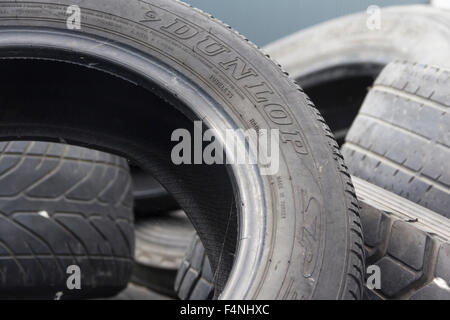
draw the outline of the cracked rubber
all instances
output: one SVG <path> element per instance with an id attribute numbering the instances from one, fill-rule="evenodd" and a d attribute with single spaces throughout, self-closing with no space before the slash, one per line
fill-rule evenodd
<path id="1" fill-rule="evenodd" d="M 98 151 L 55 143 L 18 141 L 0 143 L 0 254 L 0 297 L 5 298 L 54 298 L 57 292 L 62 292 L 61 299 L 70 298 L 88 298 L 113 295 L 125 287 L 131 274 L 134 243 L 131 186 L 131 182 L 127 162 L 122 158 Z M 66 273 L 69 265 L 79 265 L 81 274 L 81 290 L 67 290 L 66 281 L 70 275 Z"/>
<path id="2" fill-rule="evenodd" d="M 450 116 L 448 112 L 450 105 L 450 70 L 439 67 L 399 61 L 389 64 L 379 76 L 366 99 L 346 138 L 342 151 L 351 174 L 384 188 L 423 206 L 450 218 L 450 137 Z"/>

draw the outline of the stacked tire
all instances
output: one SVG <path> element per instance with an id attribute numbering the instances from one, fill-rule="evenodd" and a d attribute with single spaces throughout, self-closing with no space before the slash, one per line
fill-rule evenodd
<path id="1" fill-rule="evenodd" d="M 0 28 L 5 35 L 0 40 L 0 50 L 6 62 L 0 74 L 11 74 L 3 99 L 5 103 L 0 123 L 0 139 L 57 139 L 106 150 L 127 157 L 134 164 L 150 174 L 168 191 L 193 224 L 205 248 L 214 274 L 215 297 L 229 299 L 361 299 L 364 264 L 358 207 L 351 182 L 334 138 L 317 109 L 297 85 L 271 60 L 246 39 L 218 20 L 181 2 L 161 0 L 123 2 L 106 0 L 92 2 L 60 0 L 50 2 L 43 0 L 0 3 Z M 229 129 L 280 130 L 284 133 L 278 150 L 281 156 L 276 175 L 265 175 L 262 164 L 176 165 L 171 157 L 171 134 L 181 127 L 194 134 L 193 120 L 204 120 L 202 129 Z M 80 28 L 68 28 L 68 15 L 75 7 L 81 10 Z M 22 87 L 27 87 L 27 96 L 23 97 Z M 64 100 L 64 113 L 58 108 Z M 239 145 L 246 145 L 239 135 Z"/>
<path id="2" fill-rule="evenodd" d="M 370 25 L 371 17 L 367 12 L 363 12 L 331 20 L 298 32 L 267 45 L 263 50 L 280 63 L 287 72 L 297 81 L 316 104 L 335 135 L 340 144 L 344 143 L 345 137 L 363 102 L 369 88 L 386 65 L 396 60 L 403 60 L 444 67 L 450 67 L 449 59 L 450 45 L 448 40 L 450 36 L 450 11 L 426 5 L 402 6 L 381 8 L 379 12 L 380 24 L 378 28 Z"/>
<path id="3" fill-rule="evenodd" d="M 450 155 L 450 118 L 448 113 L 450 97 L 450 70 L 445 68 L 397 60 L 387 65 L 374 83 L 349 131 L 342 151 L 351 174 L 359 181 L 356 192 L 361 204 L 361 218 L 365 241 L 366 265 L 376 265 L 381 271 L 381 287 L 376 289 L 365 288 L 365 299 L 450 299 L 450 219 L 450 202 L 450 165 L 447 160 Z M 213 278 L 207 256 L 199 239 L 195 237 L 178 273 L 175 287 L 181 299 L 208 299 L 214 291 Z M 409 208 L 407 216 L 395 212 L 399 207 Z M 377 185 L 390 192 L 380 191 Z M 379 202 L 385 205 L 379 210 Z"/>
<path id="4" fill-rule="evenodd" d="M 132 186 L 127 162 L 122 158 L 94 150 L 55 143 L 20 141 L 0 142 L 0 183 L 2 187 L 0 193 L 0 257 L 1 261 L 0 284 L 0 298 L 16 299 L 31 298 L 64 299 L 106 297 L 116 294 L 126 286 L 131 275 L 134 249 L 134 238 L 132 206 Z M 80 276 L 79 281 L 69 281 L 70 276 L 76 273 Z"/>
<path id="5" fill-rule="evenodd" d="M 378 77 L 366 98 L 346 138 L 342 151 L 352 175 L 398 195 L 403 207 L 408 207 L 406 198 L 419 206 L 419 213 L 409 220 L 395 214 L 395 210 L 378 211 L 366 206 L 361 215 L 367 253 L 367 264 L 374 264 L 380 267 L 382 278 L 381 287 L 376 290 L 366 290 L 368 299 L 450 299 L 450 209 L 450 164 L 447 160 L 450 155 L 450 117 L 448 111 L 450 107 L 450 70 L 442 67 L 402 61 L 398 61 L 389 64 Z M 368 194 L 378 192 L 373 187 Z M 369 196 L 365 194 L 360 199 Z"/>
<path id="6" fill-rule="evenodd" d="M 448 66 L 450 48 L 447 40 L 450 36 L 450 13 L 427 5 L 417 5 L 413 6 L 389 7 L 380 9 L 382 20 L 379 30 L 367 27 L 368 15 L 364 12 L 336 19 L 301 31 L 270 44 L 263 49 L 275 60 L 281 63 L 283 67 L 302 87 L 317 105 L 341 145 L 345 142 L 345 137 L 363 102 L 369 88 L 383 69 L 388 63 L 397 59 L 416 61 L 433 65 Z M 368 180 L 376 183 L 387 178 L 377 170 Z M 359 132 L 354 132 L 353 137 L 364 137 L 364 125 L 360 122 Z M 444 154 L 434 153 L 437 158 L 435 162 L 442 163 L 435 168 L 442 166 Z M 190 263 L 187 258 L 180 274 L 185 273 Z M 391 183 L 390 188 L 402 189 L 402 187 Z M 394 76 L 398 70 L 392 70 L 387 77 Z M 346 161 L 352 162 L 352 158 L 346 153 Z M 368 160 L 366 161 L 366 172 L 374 169 L 368 167 Z M 443 82 L 438 90 L 443 91 L 445 84 Z M 439 194 L 440 202 L 447 198 Z M 382 184 L 389 184 L 389 177 Z M 440 192 L 435 189 L 429 193 Z M 411 84 L 407 90 L 413 90 Z M 421 124 L 426 125 L 430 122 L 426 121 Z M 427 170 L 436 166 L 430 165 Z M 197 275 L 202 274 L 197 269 Z M 351 144 L 349 139 L 347 145 Z M 425 85 L 430 88 L 430 84 Z M 445 208 L 445 204 L 440 205 Z"/>
<path id="7" fill-rule="evenodd" d="M 444 225 L 448 215 L 449 169 L 445 161 L 448 147 L 449 71 L 424 64 L 447 66 L 450 49 L 450 13 L 424 6 L 384 9 L 381 30 L 367 28 L 365 13 L 346 17 L 297 33 L 266 48 L 267 55 L 228 26 L 209 15 L 178 1 L 157 0 L 139 1 L 99 0 L 91 3 L 83 0 L 22 0 L 0 3 L 0 54 L 5 64 L 0 65 L 0 75 L 10 75 L 4 85 L 0 137 L 3 141 L 24 139 L 62 141 L 108 151 L 121 157 L 83 148 L 51 143 L 23 142 L 4 143 L 0 155 L 0 194 L 0 257 L 7 267 L 7 274 L 2 269 L 0 295 L 30 298 L 91 298 L 114 295 L 127 285 L 133 268 L 133 282 L 170 296 L 185 299 L 331 299 L 447 297 L 443 282 L 448 283 L 448 248 Z M 221 135 L 208 140 L 222 146 L 213 164 L 202 161 L 203 153 L 180 150 L 180 138 L 203 137 L 200 147 L 206 146 L 205 135 L 226 129 L 256 131 L 256 135 L 237 134 L 238 152 L 247 152 L 265 130 L 279 132 L 276 170 L 267 175 L 268 154 L 259 163 L 232 163 L 233 151 Z M 355 192 L 350 173 L 388 190 L 378 191 L 390 200 L 390 191 L 410 200 L 401 203 L 424 214 L 409 221 L 373 204 L 366 185 Z M 364 288 L 366 263 L 377 265 L 382 271 L 382 288 L 370 291 Z M 82 273 L 80 291 L 67 287 L 67 271 L 75 266 Z M 127 159 L 133 165 L 137 249 L 134 253 L 133 190 Z M 279 61 L 319 104 L 320 112 L 306 94 L 270 56 Z M 78 28 L 68 28 L 71 10 L 82 12 Z M 367 89 L 386 65 L 361 108 Z M 441 228 L 428 227 L 427 221 L 442 221 Z M 349 129 L 342 155 L 333 131 L 342 144 Z M 143 299 L 145 295 L 134 284 L 130 288 Z M 400 58 L 422 63 L 390 62 Z M 440 213 L 439 219 L 433 216 L 431 209 Z M 330 130 L 320 111 L 331 124 Z M 57 108 L 64 103 L 64 112 Z"/>

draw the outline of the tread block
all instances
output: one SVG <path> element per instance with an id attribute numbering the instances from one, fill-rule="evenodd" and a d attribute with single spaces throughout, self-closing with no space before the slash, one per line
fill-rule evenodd
<path id="1" fill-rule="evenodd" d="M 419 229 L 415 223 L 402 220 L 394 214 L 386 213 L 360 201 L 361 207 L 361 220 L 365 237 L 365 247 L 368 253 L 366 263 L 379 265 L 381 273 L 381 289 L 373 291 L 365 287 L 363 298 L 367 300 L 393 299 L 450 299 L 450 241 L 443 242 L 442 238 L 435 238 L 435 234 L 429 234 Z"/>
<path id="2" fill-rule="evenodd" d="M 395 261 L 391 258 L 386 256 L 376 263 L 380 267 L 381 273 L 381 292 L 386 296 L 390 298 L 394 297 L 400 293 L 403 289 L 409 286 L 419 279 L 421 275 L 407 269 L 399 263 Z"/>
<path id="3" fill-rule="evenodd" d="M 189 268 L 185 275 L 180 287 L 178 291 L 178 295 L 180 299 L 184 300 L 189 299 L 192 289 L 191 284 L 196 282 L 197 278 L 199 277 L 199 273 L 198 271 L 191 268 Z"/>
<path id="4" fill-rule="evenodd" d="M 442 288 L 442 287 L 435 283 L 434 279 L 433 281 L 421 289 L 416 292 L 411 296 L 411 300 L 450 300 L 450 291 Z"/>
<path id="5" fill-rule="evenodd" d="M 412 224 L 401 221 L 395 221 L 392 226 L 391 235 L 388 248 L 388 254 L 417 271 L 422 270 L 427 240 L 427 234 L 415 228 Z"/>
<path id="6" fill-rule="evenodd" d="M 442 243 L 439 248 L 434 274 L 435 278 L 429 283 L 427 285 L 420 289 L 412 295 L 411 299 L 416 300 L 450 300 L 450 243 Z"/>
<path id="7" fill-rule="evenodd" d="M 189 245 L 189 249 L 186 253 L 181 266 L 178 271 L 175 283 L 175 288 L 179 298 L 185 300 L 201 300 L 212 299 L 214 292 L 213 274 L 212 269 L 204 248 L 198 236 L 196 234 Z"/>
<path id="8" fill-rule="evenodd" d="M 43 142 L 15 141 L 0 143 L 0 183 L 2 187 L 0 191 L 0 297 L 15 298 L 52 297 L 56 291 L 65 291 L 66 297 L 80 294 L 84 297 L 93 297 L 116 292 L 126 285 L 131 274 L 134 249 L 134 239 L 131 186 L 131 177 L 125 160 L 115 156 L 94 150 L 60 144 Z M 73 263 L 79 265 L 82 271 L 84 289 L 78 293 L 68 292 L 65 283 L 67 279 L 66 268 Z M 97 167 L 100 174 L 93 174 Z M 99 195 L 104 195 L 101 201 Z"/>
<path id="9" fill-rule="evenodd" d="M 435 275 L 437 277 L 439 277 L 446 281 L 449 285 L 450 283 L 450 267 L 449 269 L 450 263 L 450 243 L 445 243 L 440 246 L 437 261 Z"/>
<path id="10" fill-rule="evenodd" d="M 213 284 L 207 281 L 203 278 L 200 278 L 190 296 L 190 300 L 204 300 L 205 294 L 206 292 L 206 296 L 209 297 L 212 290 Z"/>

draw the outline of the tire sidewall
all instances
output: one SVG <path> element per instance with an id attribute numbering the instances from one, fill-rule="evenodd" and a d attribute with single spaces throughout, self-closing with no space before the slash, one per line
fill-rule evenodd
<path id="1" fill-rule="evenodd" d="M 348 205 L 339 169 L 321 125 L 317 120 L 311 105 L 286 76 L 281 73 L 278 67 L 231 30 L 178 2 L 154 1 L 73 1 L 52 1 L 58 4 L 44 4 L 40 1 L 28 1 L 28 5 L 20 2 L 6 10 L 6 16 L 20 15 L 22 19 L 13 21 L 0 19 L 0 25 L 20 25 L 56 28 L 66 30 L 67 6 L 80 5 L 82 16 L 81 32 L 92 34 L 123 43 L 162 61 L 186 76 L 205 91 L 211 98 L 219 104 L 240 128 L 251 128 L 253 123 L 257 123 L 259 128 L 275 129 L 295 134 L 300 145 L 296 150 L 288 140 L 280 145 L 280 167 L 276 176 L 262 176 L 266 211 L 263 248 L 260 258 L 263 262 L 255 272 L 252 286 L 243 298 L 311 298 L 318 297 L 337 298 L 342 297 L 349 252 L 349 218 L 347 214 Z M 237 79 L 232 68 L 224 69 L 223 64 L 237 59 L 257 75 Z M 280 125 L 273 121 L 263 109 L 270 105 L 280 107 L 290 120 L 290 124 Z M 171 27 L 176 22 L 195 31 L 193 36 L 185 39 L 174 36 Z M 211 41 L 222 47 L 221 54 L 209 55 L 199 49 L 205 41 Z M 218 88 L 211 79 L 212 74 L 220 78 L 225 86 Z M 261 94 L 248 88 L 260 85 L 268 89 Z"/>

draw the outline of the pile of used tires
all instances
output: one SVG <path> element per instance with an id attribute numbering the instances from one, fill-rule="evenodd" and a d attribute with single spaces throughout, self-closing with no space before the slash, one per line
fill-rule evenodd
<path id="1" fill-rule="evenodd" d="M 0 240 L 0 299 L 77 299 L 82 298 L 153 299 L 450 299 L 450 44 L 450 11 L 426 5 L 383 8 L 381 28 L 370 30 L 365 12 L 337 19 L 300 31 L 260 50 L 233 29 L 209 15 L 178 1 L 157 0 L 141 1 L 21 0 L 0 3 L 0 79 L 2 83 L 0 127 Z M 267 161 L 232 161 L 234 152 L 253 156 L 251 144 L 274 130 L 277 134 L 263 160 L 276 160 L 276 170 L 267 170 Z M 232 147 L 220 132 L 237 131 Z M 205 160 L 206 149 L 215 143 L 214 162 Z M 245 131 L 255 130 L 256 136 L 246 136 Z M 184 161 L 174 161 L 174 153 Z"/>

